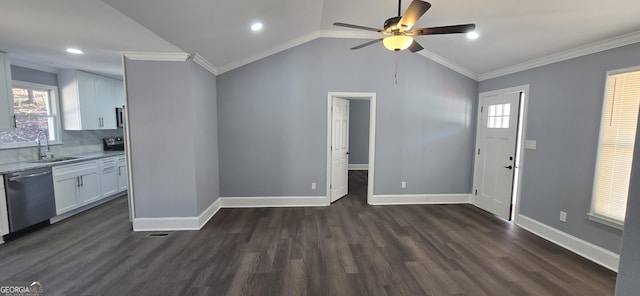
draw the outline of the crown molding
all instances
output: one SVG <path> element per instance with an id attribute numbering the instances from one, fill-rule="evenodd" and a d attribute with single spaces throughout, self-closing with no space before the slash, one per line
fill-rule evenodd
<path id="1" fill-rule="evenodd" d="M 478 80 L 478 74 L 475 73 L 465 68 L 450 61 L 445 58 L 425 49 L 424 49 L 416 53 L 450 69 L 463 75 L 476 81 Z"/>
<path id="2" fill-rule="evenodd" d="M 482 81 L 538 67 L 570 59 L 619 47 L 635 43 L 640 42 L 640 31 L 636 31 L 631 33 L 615 37 L 583 46 L 553 54 L 548 56 L 539 58 L 526 62 L 510 66 L 497 70 L 485 73 L 478 76 L 478 81 Z"/>
<path id="3" fill-rule="evenodd" d="M 195 53 L 193 56 L 193 61 L 197 64 L 201 66 L 212 74 L 217 75 L 219 74 L 219 70 L 215 66 L 214 64 L 210 62 L 199 54 Z"/>
<path id="4" fill-rule="evenodd" d="M 302 44 L 311 41 L 320 37 L 320 35 L 318 31 L 311 33 L 282 44 L 271 48 L 263 52 L 229 63 L 218 68 L 220 74 L 227 72 L 240 67 L 269 56 Z"/>
<path id="5" fill-rule="evenodd" d="M 191 56 L 187 53 L 181 52 L 140 52 L 126 51 L 122 54 L 130 60 L 147 61 L 174 61 L 185 62 Z"/>
<path id="6" fill-rule="evenodd" d="M 319 30 L 270 49 L 266 51 L 222 66 L 218 68 L 218 73 L 221 74 L 274 54 L 302 44 L 319 38 L 339 38 L 362 39 L 376 39 L 380 38 L 380 34 L 369 32 L 347 31 Z M 442 57 L 425 49 L 417 53 L 418 54 L 472 79 L 477 80 L 479 75 Z"/>

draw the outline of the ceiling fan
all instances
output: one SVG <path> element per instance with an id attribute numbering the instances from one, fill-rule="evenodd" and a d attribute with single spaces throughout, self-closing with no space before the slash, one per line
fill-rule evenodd
<path id="1" fill-rule="evenodd" d="M 359 49 L 376 43 L 382 40 L 385 47 L 390 50 L 397 51 L 408 49 L 412 52 L 416 52 L 424 49 L 421 45 L 414 40 L 415 36 L 443 34 L 466 33 L 475 30 L 475 24 L 468 24 L 448 26 L 412 29 L 419 18 L 431 7 L 430 3 L 419 0 L 413 0 L 404 15 L 400 15 L 401 11 L 401 0 L 399 0 L 398 9 L 398 16 L 387 19 L 384 23 L 384 29 L 380 29 L 338 22 L 332 24 L 338 26 L 378 32 L 388 36 L 382 38 L 370 41 L 352 48 L 351 50 Z"/>

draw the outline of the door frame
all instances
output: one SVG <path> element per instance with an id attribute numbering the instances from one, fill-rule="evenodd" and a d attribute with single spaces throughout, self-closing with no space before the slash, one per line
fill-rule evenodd
<path id="1" fill-rule="evenodd" d="M 514 177 L 511 194 L 512 203 L 515 201 L 516 206 L 511 215 L 514 219 L 510 222 L 517 223 L 520 210 L 520 189 L 522 182 L 522 174 L 525 152 L 526 129 L 528 104 L 530 92 L 530 84 L 517 86 L 479 93 L 478 98 L 478 107 L 479 107 L 483 98 L 507 93 L 520 92 L 525 95 L 521 100 L 519 109 L 518 128 L 516 135 L 517 140 Z M 474 148 L 474 162 L 473 185 L 471 195 L 471 200 L 473 204 L 477 206 L 477 198 L 473 191 L 477 189 L 477 178 L 479 158 L 477 153 L 479 138 L 479 130 L 482 120 L 482 116 L 480 108 L 477 108 L 476 136 Z"/>
<path id="2" fill-rule="evenodd" d="M 326 157 L 327 161 L 326 172 L 326 195 L 327 205 L 330 205 L 331 195 L 331 178 L 332 166 L 331 155 L 332 123 L 332 106 L 334 97 L 351 100 L 370 100 L 370 106 L 369 140 L 368 173 L 367 203 L 370 204 L 373 197 L 374 181 L 375 143 L 376 121 L 376 93 L 354 92 L 328 92 L 327 101 L 327 128 Z"/>

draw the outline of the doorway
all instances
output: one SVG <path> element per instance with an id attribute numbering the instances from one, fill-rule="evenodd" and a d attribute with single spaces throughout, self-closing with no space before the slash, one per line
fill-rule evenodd
<path id="1" fill-rule="evenodd" d="M 482 93 L 479 97 L 474 173 L 472 199 L 475 205 L 506 220 L 513 221 L 518 210 L 518 201 L 520 174 L 522 162 L 524 123 L 528 86 L 522 86 Z"/>
<path id="2" fill-rule="evenodd" d="M 348 132 L 345 132 L 345 127 L 348 131 L 348 104 L 349 100 L 369 100 L 369 143 L 367 183 L 367 204 L 372 200 L 374 184 L 375 138 L 376 108 L 376 93 L 329 92 L 327 103 L 327 159 L 326 196 L 328 204 L 337 200 L 348 193 Z M 346 121 L 344 117 L 345 105 L 346 107 Z"/>

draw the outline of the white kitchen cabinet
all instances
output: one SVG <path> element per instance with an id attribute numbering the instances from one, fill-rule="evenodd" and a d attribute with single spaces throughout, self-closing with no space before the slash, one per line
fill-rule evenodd
<path id="1" fill-rule="evenodd" d="M 6 196 L 4 184 L 4 176 L 0 174 L 0 243 L 3 241 L 1 237 L 9 233 L 8 210 L 6 200 Z"/>
<path id="2" fill-rule="evenodd" d="M 11 78 L 10 61 L 7 54 L 0 52 L 0 131 L 9 131 L 15 128 L 15 122 L 13 106 L 12 81 Z"/>
<path id="3" fill-rule="evenodd" d="M 97 105 L 98 115 L 100 119 L 101 129 L 117 129 L 115 112 L 116 104 L 116 85 L 114 79 L 96 75 L 96 85 Z"/>
<path id="4" fill-rule="evenodd" d="M 114 102 L 116 107 L 123 107 L 125 104 L 124 82 L 119 80 L 113 80 L 115 93 L 114 94 L 114 98 L 115 98 Z"/>
<path id="5" fill-rule="evenodd" d="M 96 160 L 88 161 L 66 165 L 56 166 L 52 168 L 53 173 L 56 208 L 57 215 L 65 213 L 74 209 L 98 200 L 102 197 L 100 193 L 100 185 L 98 175 L 98 165 Z"/>
<path id="6" fill-rule="evenodd" d="M 118 182 L 119 178 L 118 173 L 118 157 L 110 157 L 108 158 L 104 158 L 99 160 L 100 166 L 99 170 L 100 174 L 101 194 L 102 197 L 107 197 L 117 193 L 120 191 Z"/>
<path id="7" fill-rule="evenodd" d="M 124 156 L 119 156 L 118 158 L 117 171 L 118 177 L 118 181 L 119 193 L 128 189 L 128 179 L 126 161 L 126 157 Z"/>
<path id="8" fill-rule="evenodd" d="M 118 87 L 123 81 L 107 77 L 90 73 L 74 70 L 61 70 L 58 74 L 58 81 L 61 92 L 63 126 L 65 130 L 88 130 L 117 129 L 116 120 L 115 109 L 122 100 L 118 93 L 124 91 Z"/>

